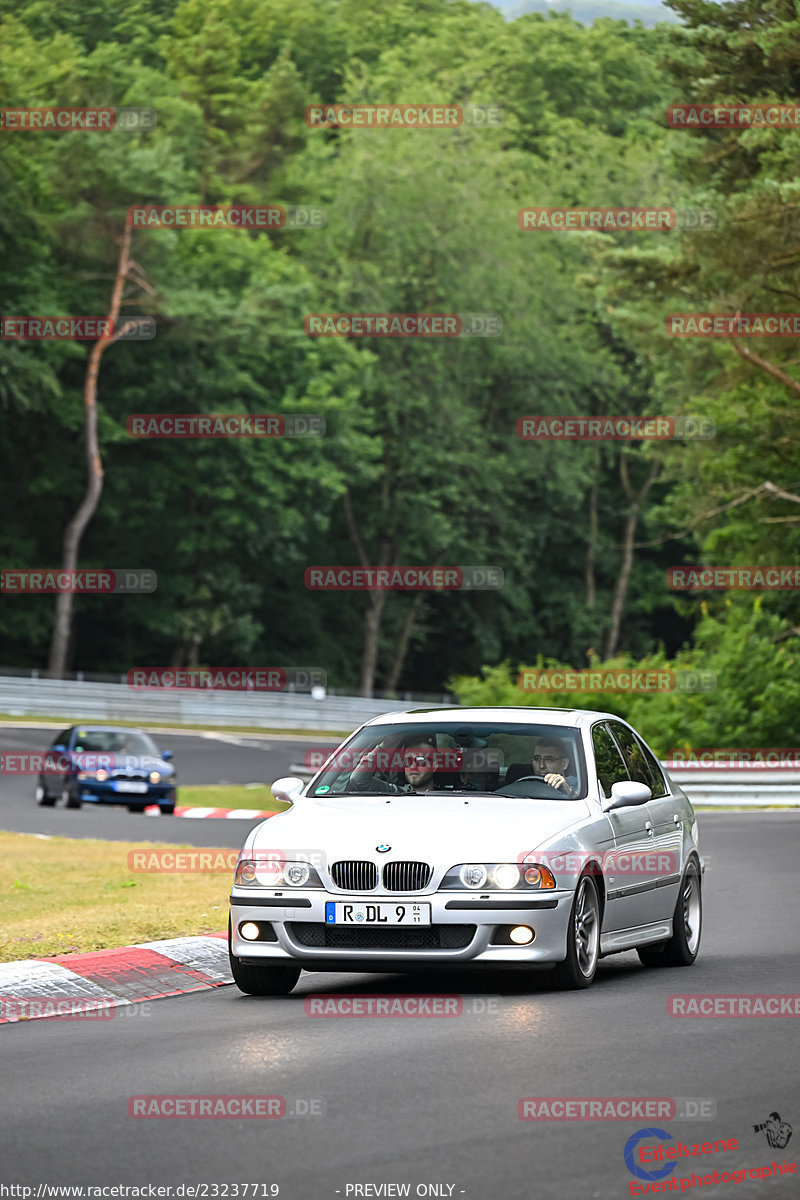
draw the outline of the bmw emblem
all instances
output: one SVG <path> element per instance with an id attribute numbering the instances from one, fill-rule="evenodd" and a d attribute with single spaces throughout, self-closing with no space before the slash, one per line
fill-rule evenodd
<path id="1" fill-rule="evenodd" d="M 382 853 L 388 852 L 392 848 L 387 843 L 381 843 L 376 846 L 376 851 Z"/>

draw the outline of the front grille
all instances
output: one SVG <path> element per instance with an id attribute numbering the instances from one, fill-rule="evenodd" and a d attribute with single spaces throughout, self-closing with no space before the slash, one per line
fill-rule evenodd
<path id="1" fill-rule="evenodd" d="M 136 773 L 114 772 L 110 777 L 112 782 L 123 781 L 146 782 L 148 777 L 146 774 Z"/>
<path id="2" fill-rule="evenodd" d="M 476 932 L 476 925 L 433 925 L 425 927 L 396 927 L 388 929 L 380 929 L 371 927 L 341 928 L 321 923 L 288 923 L 287 928 L 290 937 L 301 946 L 308 948 L 371 950 L 451 950 L 465 949 L 471 942 Z"/>
<path id="3" fill-rule="evenodd" d="M 432 868 L 427 863 L 408 861 L 387 862 L 383 869 L 383 884 L 386 891 L 393 892 L 411 892 L 423 890 L 431 880 Z"/>
<path id="4" fill-rule="evenodd" d="M 352 860 L 354 861 L 340 861 L 333 864 L 331 868 L 331 876 L 336 887 L 349 892 L 355 892 L 372 891 L 377 887 L 378 873 L 377 867 L 373 862 Z"/>

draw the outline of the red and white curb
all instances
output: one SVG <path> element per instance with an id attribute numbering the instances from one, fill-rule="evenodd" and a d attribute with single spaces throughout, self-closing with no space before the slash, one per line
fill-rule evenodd
<path id="1" fill-rule="evenodd" d="M 115 1008 L 166 997 L 202 991 L 232 983 L 225 932 L 209 935 L 177 938 L 133 945 L 128 947 L 18 961 L 0 965 L 0 1023 L 13 1023 L 27 1019 L 112 1016 Z"/>
<path id="2" fill-rule="evenodd" d="M 260 820 L 276 815 L 276 811 L 266 811 L 247 809 L 234 809 L 199 807 L 175 807 L 174 816 L 194 819 L 211 818 L 243 819 Z M 145 815 L 161 815 L 159 805 L 151 805 L 144 809 Z"/>

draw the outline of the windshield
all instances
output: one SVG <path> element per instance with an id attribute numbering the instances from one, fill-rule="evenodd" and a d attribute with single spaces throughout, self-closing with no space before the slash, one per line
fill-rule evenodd
<path id="1" fill-rule="evenodd" d="M 143 733 L 125 730 L 88 730 L 77 730 L 72 750 L 76 752 L 108 752 L 120 754 L 157 757 L 159 752 L 150 737 Z"/>
<path id="2" fill-rule="evenodd" d="M 496 722 L 477 724 L 441 723 L 432 718 L 430 722 L 370 726 L 360 731 L 332 755 L 311 786 L 311 796 L 353 794 L 382 796 L 438 792 L 491 794 L 571 801 L 586 795 L 586 769 L 578 730 L 557 725 Z"/>

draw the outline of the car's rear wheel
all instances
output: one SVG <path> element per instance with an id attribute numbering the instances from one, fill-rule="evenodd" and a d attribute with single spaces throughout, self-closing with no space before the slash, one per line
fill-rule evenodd
<path id="1" fill-rule="evenodd" d="M 81 809 L 81 802 L 79 798 L 69 786 L 63 786 L 61 794 L 62 802 L 67 809 Z"/>
<path id="2" fill-rule="evenodd" d="M 173 804 L 168 804 L 166 805 L 161 805 L 160 811 L 162 815 L 174 815 L 175 805 Z"/>
<path id="3" fill-rule="evenodd" d="M 145 809 L 145 805 L 139 804 L 128 804 L 127 808 L 130 813 L 134 813 L 143 814 Z"/>
<path id="4" fill-rule="evenodd" d="M 273 966 L 248 964 L 243 962 L 231 952 L 231 928 L 229 919 L 228 939 L 230 967 L 235 984 L 242 992 L 252 995 L 284 996 L 289 994 L 296 985 L 302 970 L 291 965 L 286 966 L 282 965 Z"/>
<path id="5" fill-rule="evenodd" d="M 695 860 L 691 860 L 683 877 L 673 917 L 673 935 L 668 941 L 659 945 L 639 948 L 637 952 L 643 965 L 650 967 L 672 967 L 693 965 L 698 953 L 702 929 L 702 899 L 700 870 Z"/>
<path id="6" fill-rule="evenodd" d="M 56 802 L 56 797 L 49 795 L 42 784 L 36 786 L 35 794 L 35 798 L 39 806 L 50 807 L 54 807 Z"/>
<path id="7" fill-rule="evenodd" d="M 566 990 L 575 990 L 589 987 L 594 979 L 599 958 L 600 938 L 600 902 L 596 883 L 591 875 L 585 874 L 578 881 L 570 915 L 567 937 L 567 955 L 564 961 L 557 964 L 552 974 L 552 980 L 556 987 Z"/>

